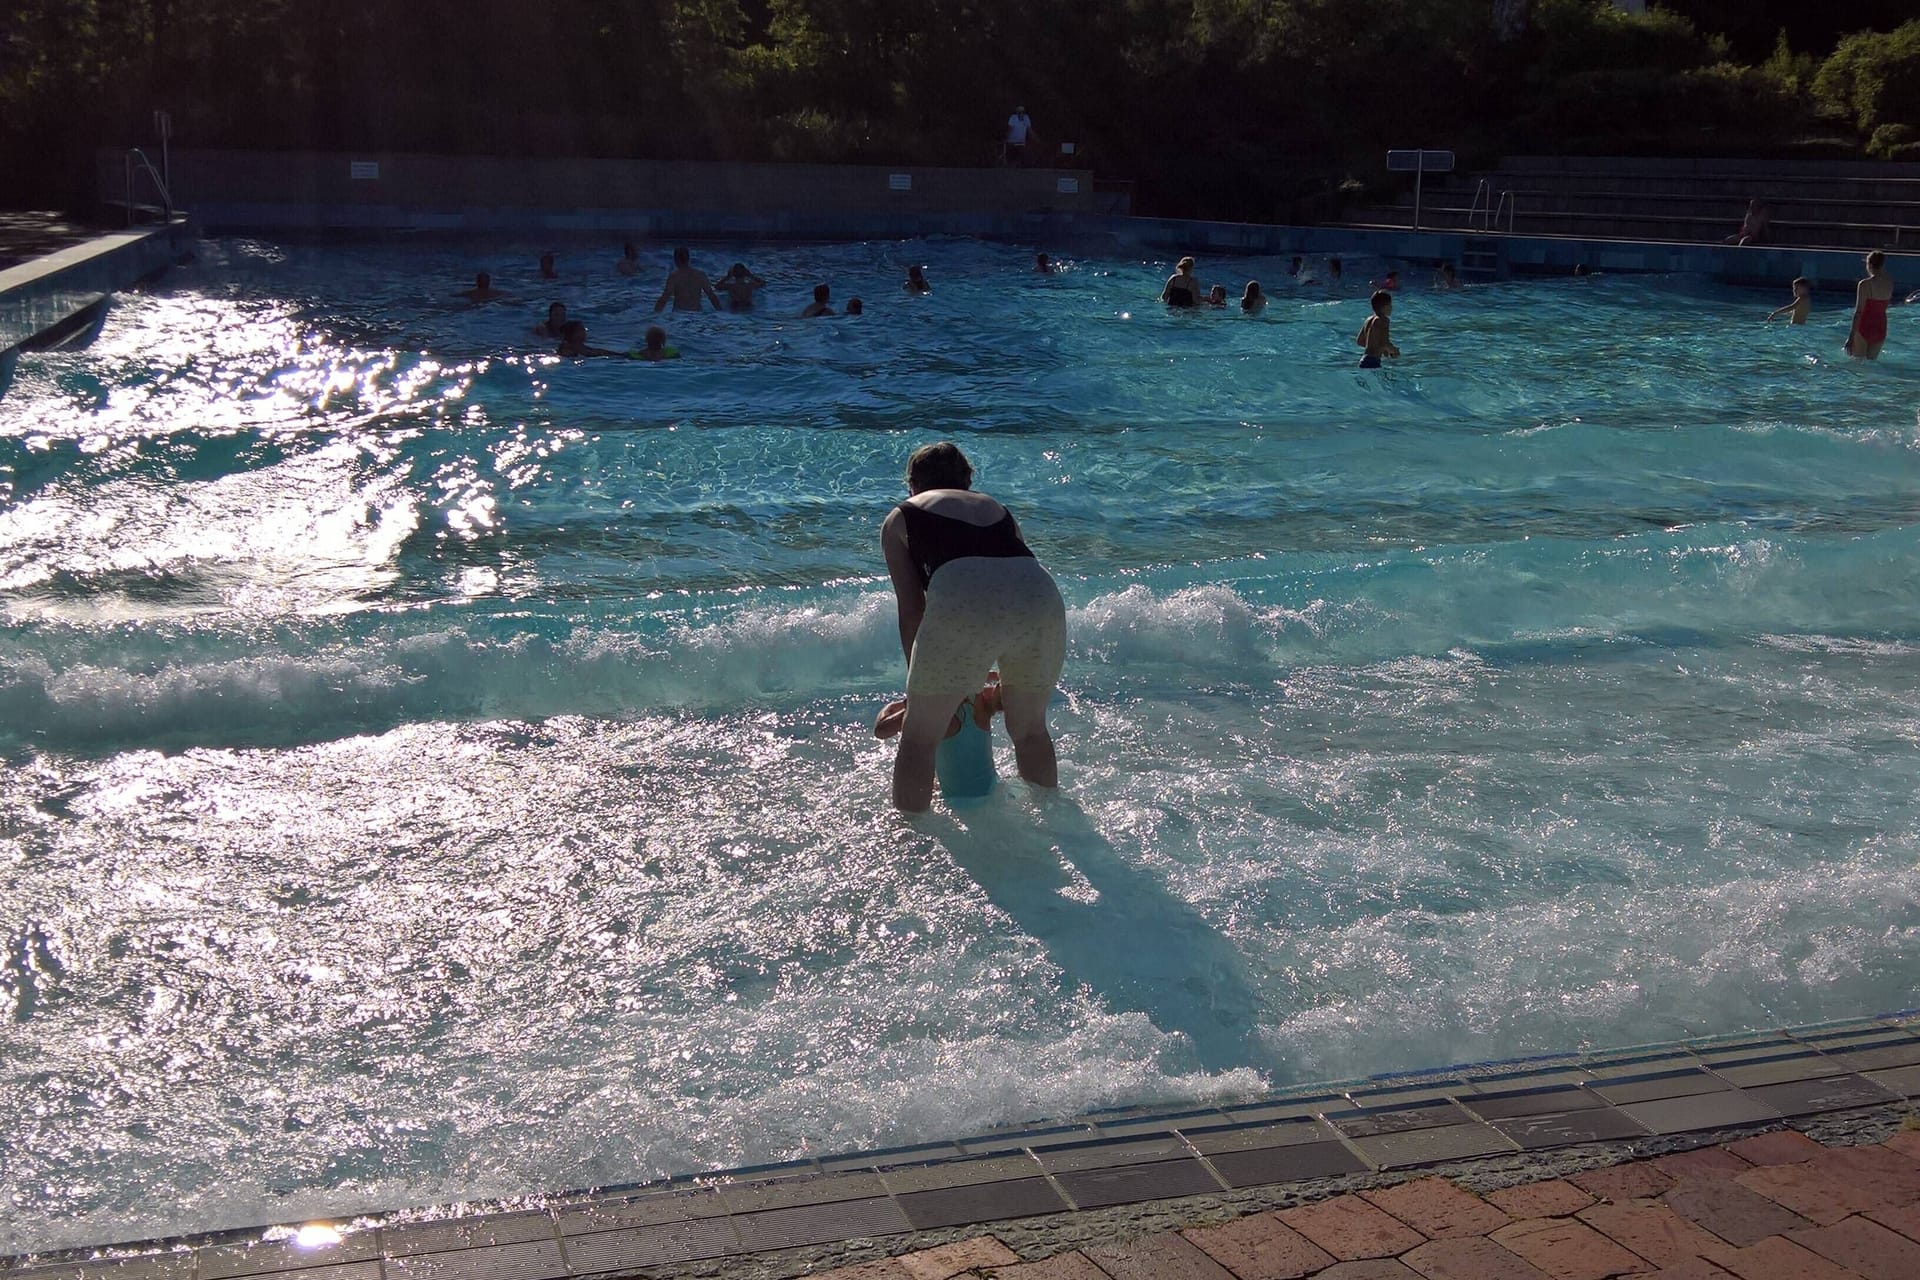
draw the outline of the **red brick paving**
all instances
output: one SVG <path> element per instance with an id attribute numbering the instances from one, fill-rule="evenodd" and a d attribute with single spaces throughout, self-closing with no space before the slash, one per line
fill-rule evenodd
<path id="1" fill-rule="evenodd" d="M 1092 1247 L 1024 1264 L 991 1235 L 816 1275 L 815 1280 L 1215 1280 L 1604 1280 L 1628 1276 L 1672 1280 L 1920 1280 L 1920 1130 L 1900 1132 L 1883 1144 L 1827 1148 L 1798 1133 L 1783 1132 L 1480 1194 L 1434 1176 L 1226 1222 Z"/>
<path id="2" fill-rule="evenodd" d="M 1516 1220 L 1559 1217 L 1573 1214 L 1596 1203 L 1594 1197 L 1562 1179 L 1551 1179 L 1546 1181 L 1507 1188 L 1488 1193 L 1484 1198 Z"/>
<path id="3" fill-rule="evenodd" d="M 1509 1223 L 1509 1215 L 1479 1197 L 1442 1178 L 1428 1177 L 1399 1185 L 1360 1193 L 1363 1199 L 1399 1219 L 1425 1236 L 1436 1240 L 1470 1236 L 1485 1236 Z"/>
<path id="4" fill-rule="evenodd" d="M 1870 1280 L 1909 1280 L 1920 1275 L 1920 1245 L 1892 1230 L 1865 1217 L 1855 1216 L 1833 1225 L 1790 1234 L 1794 1242 Z"/>
<path id="5" fill-rule="evenodd" d="M 1657 1169 L 1675 1179 L 1734 1177 L 1754 1166 L 1724 1147 L 1708 1147 L 1656 1158 L 1650 1162 Z"/>
<path id="6" fill-rule="evenodd" d="M 1720 1261 L 1720 1265 L 1742 1280 L 1859 1280 L 1858 1273 L 1839 1266 L 1782 1237 L 1767 1238 L 1750 1247 L 1738 1250 Z"/>
<path id="7" fill-rule="evenodd" d="M 1663 1199 L 1667 1205 L 1705 1229 L 1739 1247 L 1746 1247 L 1768 1237 L 1814 1224 L 1736 1180 L 1690 1180 L 1678 1184 Z"/>
<path id="8" fill-rule="evenodd" d="M 1599 1199 L 1618 1201 L 1658 1197 L 1674 1185 L 1674 1180 L 1651 1163 L 1642 1161 L 1588 1171 L 1570 1176 L 1568 1181 Z"/>
<path id="9" fill-rule="evenodd" d="M 1344 1195 L 1334 1199 L 1283 1211 L 1279 1214 L 1284 1223 L 1340 1261 L 1396 1256 L 1425 1242 L 1425 1236 L 1358 1196 Z"/>
<path id="10" fill-rule="evenodd" d="M 1751 1164 L 1768 1165 L 1795 1163 L 1809 1159 L 1824 1149 L 1820 1144 L 1800 1133 L 1789 1130 L 1764 1134 L 1727 1144 L 1726 1150 Z"/>
<path id="11" fill-rule="evenodd" d="M 1491 1234 L 1490 1238 L 1556 1280 L 1606 1280 L 1610 1277 L 1647 1270 L 1648 1262 L 1577 1219 L 1559 1218 L 1516 1222 Z"/>
<path id="12" fill-rule="evenodd" d="M 1116 1280 L 1232 1280 L 1234 1275 L 1178 1233 L 1169 1232 L 1143 1238 L 1120 1246 L 1088 1248 L 1083 1251 L 1100 1269 Z"/>
<path id="13" fill-rule="evenodd" d="M 1217 1226 L 1185 1230 L 1182 1234 L 1241 1280 L 1298 1280 L 1332 1265 L 1336 1259 L 1285 1225 L 1276 1214 L 1258 1214 Z"/>
<path id="14" fill-rule="evenodd" d="M 1432 1241 L 1404 1254 L 1401 1260 L 1428 1280 L 1548 1280 L 1546 1274 L 1485 1236 Z"/>

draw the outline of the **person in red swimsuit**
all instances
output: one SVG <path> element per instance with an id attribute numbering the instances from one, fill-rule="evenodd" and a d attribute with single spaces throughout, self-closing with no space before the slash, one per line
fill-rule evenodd
<path id="1" fill-rule="evenodd" d="M 1893 283 L 1884 273 L 1885 257 L 1883 252 L 1876 250 L 1866 255 L 1867 277 L 1859 282 L 1856 291 L 1856 305 L 1851 330 L 1845 345 L 1846 352 L 1855 358 L 1876 360 L 1887 337 L 1887 309 L 1893 295 Z"/>

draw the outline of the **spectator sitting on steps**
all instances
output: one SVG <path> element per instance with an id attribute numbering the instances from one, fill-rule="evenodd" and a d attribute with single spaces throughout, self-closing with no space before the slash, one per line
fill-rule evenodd
<path id="1" fill-rule="evenodd" d="M 1762 199 L 1754 198 L 1750 202 L 1740 227 L 1736 234 L 1726 238 L 1726 242 L 1743 246 L 1764 243 L 1769 224 L 1771 213 L 1769 206 Z"/>

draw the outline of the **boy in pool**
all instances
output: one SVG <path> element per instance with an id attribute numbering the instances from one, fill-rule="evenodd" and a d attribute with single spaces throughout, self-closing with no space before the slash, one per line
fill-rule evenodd
<path id="1" fill-rule="evenodd" d="M 635 358 L 646 361 L 661 361 L 681 358 L 678 349 L 666 345 L 666 332 L 658 325 L 647 328 L 644 337 L 644 350 L 635 354 Z"/>
<path id="2" fill-rule="evenodd" d="M 1771 312 L 1766 319 L 1770 322 L 1784 313 L 1790 313 L 1789 325 L 1804 325 L 1807 321 L 1810 311 L 1811 299 L 1811 281 L 1805 277 L 1797 277 L 1791 283 L 1793 299 L 1790 303 Z"/>
<path id="3" fill-rule="evenodd" d="M 935 752 L 935 774 L 947 802 L 985 798 L 999 781 L 992 757 L 992 718 L 1002 710 L 998 674 L 990 672 L 981 691 L 961 702 Z M 875 736 L 884 739 L 901 733 L 905 722 L 907 702 L 901 698 L 885 707 L 874 724 Z"/>
<path id="4" fill-rule="evenodd" d="M 824 283 L 815 286 L 813 293 L 813 301 L 799 313 L 800 318 L 812 318 L 824 316 L 832 316 L 834 312 L 830 304 L 830 286 Z"/>
<path id="5" fill-rule="evenodd" d="M 1376 369 L 1382 367 L 1382 357 L 1399 358 L 1400 350 L 1390 341 L 1390 315 L 1393 303 L 1392 294 L 1385 290 L 1377 290 L 1371 297 L 1372 315 L 1367 319 L 1356 337 L 1356 343 L 1363 347 L 1365 353 L 1359 367 L 1365 369 Z"/>
<path id="6" fill-rule="evenodd" d="M 903 287 L 908 292 L 916 294 L 925 294 L 931 292 L 931 287 L 925 276 L 923 267 L 917 264 L 909 266 L 907 276 Z"/>

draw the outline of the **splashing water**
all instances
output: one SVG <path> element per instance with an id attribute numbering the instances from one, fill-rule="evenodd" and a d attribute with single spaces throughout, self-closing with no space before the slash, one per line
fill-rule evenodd
<path id="1" fill-rule="evenodd" d="M 24 360 L 0 418 L 0 1107 L 8 1117 L 0 1253 L 473 1196 L 505 1196 L 931 1137 L 1120 1103 L 1225 1100 L 1287 1082 L 1868 1013 L 1912 1004 L 1920 897 L 1920 473 L 1913 360 L 1897 331 L 1878 366 L 1845 362 L 1839 305 L 1802 330 L 1759 324 L 1773 300 L 1680 280 L 1598 278 L 1401 295 L 1393 325 L 1405 357 L 1380 374 L 1355 370 L 1367 263 L 1349 258 L 1350 295 L 1288 284 L 1277 261 L 1201 262 L 1202 279 L 1266 284 L 1268 314 L 1169 315 L 1151 302 L 1169 267 L 1107 251 L 1031 276 L 1031 249 L 954 241 L 724 251 L 774 282 L 754 316 L 667 317 L 679 363 L 558 362 L 527 331 L 557 297 L 608 347 L 638 346 L 658 280 L 615 277 L 612 251 L 570 250 L 558 286 L 532 279 L 537 247 L 233 243 L 117 310 L 93 350 Z M 954 435 L 1060 579 L 1071 606 L 1068 674 L 1054 713 L 1066 788 L 903 824 L 885 803 L 888 752 L 866 725 L 904 678 L 876 536 L 913 445 Z M 860 320 L 792 320 L 817 280 L 868 300 Z M 484 266 L 515 301 L 468 308 L 450 297 Z M 932 296 L 900 289 L 907 262 L 928 263 Z"/>

